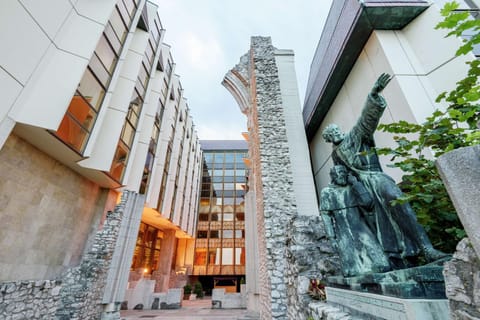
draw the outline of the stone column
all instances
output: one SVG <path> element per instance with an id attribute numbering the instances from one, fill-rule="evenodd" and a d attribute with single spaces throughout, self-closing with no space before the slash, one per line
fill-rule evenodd
<path id="1" fill-rule="evenodd" d="M 248 245 L 247 250 L 258 250 L 258 271 L 260 298 L 260 314 L 262 319 L 305 319 L 300 296 L 295 294 L 289 296 L 287 288 L 294 288 L 293 292 L 297 292 L 299 268 L 293 265 L 297 262 L 288 249 L 293 240 L 288 232 L 297 216 L 318 218 L 318 210 L 307 142 L 303 125 L 293 62 L 293 52 L 289 50 L 278 50 L 273 47 L 269 37 L 252 37 L 250 51 L 240 59 L 240 63 L 227 73 L 223 83 L 236 99 L 243 113 L 247 114 L 249 135 L 249 154 L 251 162 L 249 188 L 255 197 L 247 197 L 247 201 L 255 199 L 254 210 L 245 214 L 256 214 L 256 232 L 258 236 L 257 249 Z M 295 245 L 298 251 L 301 243 L 296 240 Z M 247 274 L 247 285 L 249 280 L 256 277 Z M 248 227 L 254 223 L 246 225 L 248 235 Z M 247 272 L 252 272 L 248 265 Z"/>
<path id="2" fill-rule="evenodd" d="M 170 229 L 164 231 L 164 237 L 162 241 L 161 253 L 161 258 L 159 262 L 159 266 L 157 270 L 152 274 L 152 279 L 156 280 L 155 288 L 155 292 L 167 292 L 169 288 L 171 269 L 172 263 L 176 249 L 176 243 L 175 230 Z"/>
<path id="3" fill-rule="evenodd" d="M 451 260 L 444 264 L 444 271 L 446 294 L 449 301 L 451 318 L 461 320 L 480 319 L 480 232 L 479 200 L 480 196 L 480 145 L 456 149 L 439 157 L 436 164 L 442 179 L 468 236 L 459 243 Z"/>

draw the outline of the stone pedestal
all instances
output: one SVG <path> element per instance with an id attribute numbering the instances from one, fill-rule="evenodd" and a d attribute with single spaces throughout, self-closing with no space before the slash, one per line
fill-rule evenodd
<path id="1" fill-rule="evenodd" d="M 407 320 L 449 320 L 449 311 L 448 300 L 444 299 L 403 299 L 368 293 L 327 287 L 326 290 L 328 304 L 336 306 L 354 316 L 357 316 L 363 319 L 384 319 Z"/>
<path id="2" fill-rule="evenodd" d="M 444 261 L 439 262 L 423 266 L 393 271 L 384 273 L 375 273 L 346 278 L 340 276 L 328 277 L 327 282 L 328 286 L 362 292 L 372 293 L 407 299 L 446 299 L 444 279 L 442 273 Z"/>

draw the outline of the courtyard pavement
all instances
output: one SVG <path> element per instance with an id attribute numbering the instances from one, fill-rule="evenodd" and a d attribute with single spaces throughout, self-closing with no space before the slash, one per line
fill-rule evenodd
<path id="1" fill-rule="evenodd" d="M 192 301 L 183 300 L 181 309 L 171 310 L 125 310 L 121 312 L 121 320 L 143 320 L 147 319 L 162 320 L 223 320 L 246 319 L 256 319 L 245 309 L 211 309 L 211 300 L 209 296 L 205 298 Z"/>

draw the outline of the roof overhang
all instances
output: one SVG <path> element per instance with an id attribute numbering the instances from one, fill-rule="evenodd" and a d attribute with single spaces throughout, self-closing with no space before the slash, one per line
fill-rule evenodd
<path id="1" fill-rule="evenodd" d="M 351 70 L 373 30 L 399 30 L 403 28 L 430 6 L 429 1 L 414 1 L 342 0 L 335 0 L 333 2 L 310 68 L 310 72 L 303 110 L 304 123 L 308 140 L 312 139 Z"/>

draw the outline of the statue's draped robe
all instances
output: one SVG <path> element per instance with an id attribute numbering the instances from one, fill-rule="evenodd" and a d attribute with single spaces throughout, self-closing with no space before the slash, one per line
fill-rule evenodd
<path id="1" fill-rule="evenodd" d="M 360 211 L 360 206 L 364 205 L 361 198 L 356 195 L 352 186 L 341 186 L 331 185 L 322 190 L 320 200 L 320 210 L 328 228 L 333 232 L 341 262 L 342 272 L 344 276 L 352 276 L 375 272 L 384 272 L 390 270 L 389 262 L 385 256 L 382 248 L 368 226 L 366 221 Z"/>
<path id="2" fill-rule="evenodd" d="M 346 134 L 343 141 L 333 149 L 332 156 L 334 164 L 342 164 L 355 174 L 368 190 L 373 198 L 375 211 L 375 219 L 373 231 L 387 256 L 401 259 L 412 256 L 416 256 L 420 253 L 422 244 L 429 242 L 424 230 L 417 222 L 415 214 L 408 203 L 400 205 L 392 206 L 391 201 L 397 199 L 402 193 L 392 178 L 382 172 L 378 157 L 375 151 L 375 145 L 373 135 L 378 125 L 380 119 L 386 107 L 386 101 L 380 96 L 373 97 L 370 93 L 367 99 L 361 115 L 357 122 L 350 132 Z"/>

